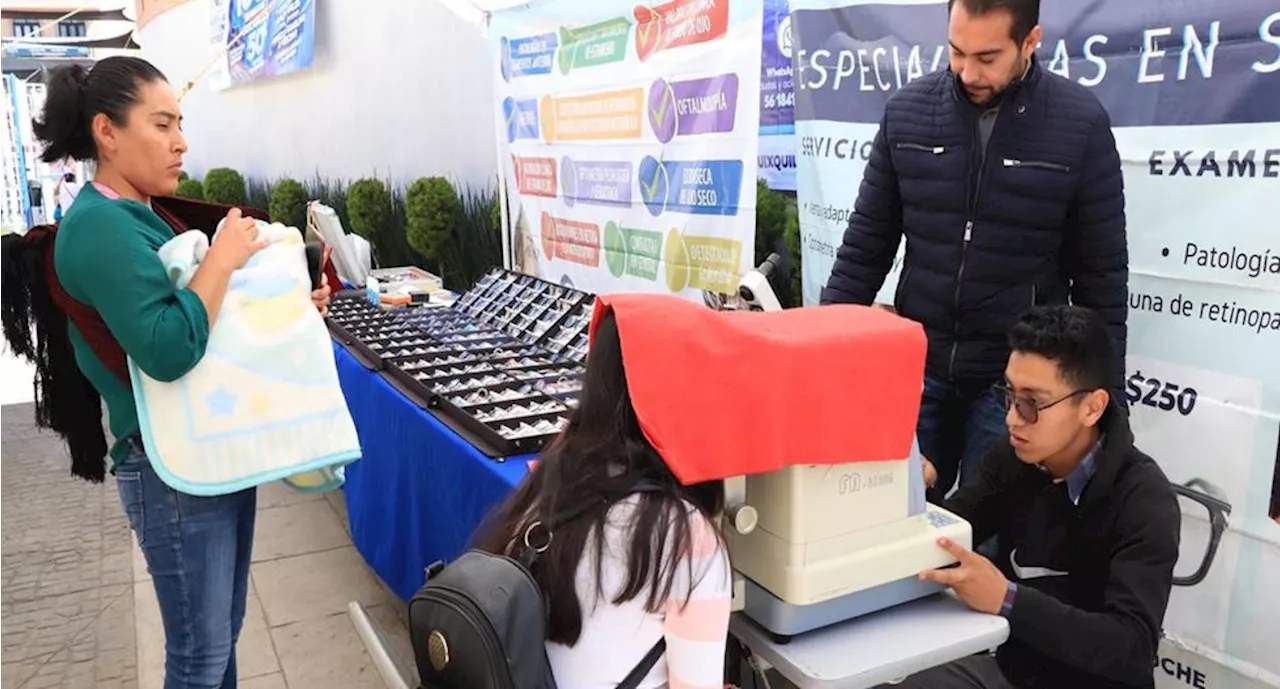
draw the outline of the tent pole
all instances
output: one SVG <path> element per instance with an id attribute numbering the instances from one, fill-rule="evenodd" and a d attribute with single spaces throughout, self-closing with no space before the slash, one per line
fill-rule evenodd
<path id="1" fill-rule="evenodd" d="M 495 147 L 498 176 L 498 188 L 500 208 L 503 263 L 504 268 L 510 270 L 517 269 L 513 264 L 513 240 L 515 220 L 511 216 L 508 206 L 507 176 L 505 166 L 506 158 L 503 154 L 504 143 L 506 139 L 502 118 L 495 116 Z M 486 11 L 484 16 L 485 36 L 488 42 L 491 15 Z M 495 96 L 490 103 L 496 103 L 497 92 L 495 87 Z M 491 80 L 491 86 L 496 87 L 496 80 Z"/>

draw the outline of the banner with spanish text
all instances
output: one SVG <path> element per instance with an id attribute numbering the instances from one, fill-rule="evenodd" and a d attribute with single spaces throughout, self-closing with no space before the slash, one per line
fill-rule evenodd
<path id="1" fill-rule="evenodd" d="M 315 0 L 211 0 L 211 38 L 216 49 L 226 49 L 209 76 L 210 85 L 216 90 L 291 73 L 312 67 L 315 59 L 316 28 Z"/>
<path id="2" fill-rule="evenodd" d="M 1232 508 L 1208 577 L 1197 586 L 1174 589 L 1164 625 L 1166 634 L 1154 672 L 1159 688 L 1224 689 L 1280 687 L 1280 495 L 1280 320 L 1280 7 L 1272 0 L 1044 2 L 1040 21 L 1045 33 L 1038 55 L 1046 70 L 1090 88 L 1109 111 L 1124 168 L 1130 266 L 1127 394 L 1138 445 L 1157 460 L 1172 481 L 1217 491 Z M 946 0 L 792 0 L 804 301 L 813 305 L 829 277 L 887 99 L 912 80 L 949 66 Z M 1182 553 L 1176 574 L 1191 574 L 1215 533 L 1209 513 L 1184 499 Z M 903 246 L 877 300 L 893 303 Z"/>
<path id="3" fill-rule="evenodd" d="M 761 76 L 760 148 L 758 159 L 759 174 L 773 190 L 796 191 L 795 125 L 790 7 L 788 0 L 764 0 Z"/>
<path id="4" fill-rule="evenodd" d="M 762 0 L 673 0 L 652 6 L 619 0 L 585 3 L 572 0 L 556 0 L 494 13 L 488 29 L 495 53 L 498 117 L 509 156 L 503 156 L 511 201 L 516 268 L 524 272 L 591 292 L 643 291 L 675 294 L 701 300 L 703 292 L 732 293 L 754 259 L 755 191 L 760 99 Z"/>

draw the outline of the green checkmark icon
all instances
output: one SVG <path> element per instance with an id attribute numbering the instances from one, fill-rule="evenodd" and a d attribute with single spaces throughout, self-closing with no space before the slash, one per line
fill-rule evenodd
<path id="1" fill-rule="evenodd" d="M 637 48 L 651 48 L 654 46 L 647 46 L 650 33 L 661 20 L 661 15 L 650 7 L 642 7 L 649 12 L 649 21 L 642 22 L 637 24 Z"/>
<path id="2" fill-rule="evenodd" d="M 657 109 L 653 113 L 655 117 L 654 122 L 655 129 L 661 126 L 664 119 L 665 113 L 669 106 L 671 98 L 671 91 L 669 87 L 665 87 L 663 90 L 662 98 Z"/>
<path id="3" fill-rule="evenodd" d="M 648 201 L 651 202 L 655 201 L 657 189 L 663 169 L 662 161 L 659 160 L 651 179 L 648 183 L 642 182 L 643 190 Z"/>

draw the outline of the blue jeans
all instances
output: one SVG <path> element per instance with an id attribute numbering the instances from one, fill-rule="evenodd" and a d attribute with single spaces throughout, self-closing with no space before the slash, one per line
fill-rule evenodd
<path id="1" fill-rule="evenodd" d="M 926 375 L 917 429 L 917 433 L 921 454 L 932 462 L 938 474 L 937 482 L 928 494 L 929 502 L 940 505 L 957 481 L 974 471 L 991 445 L 1007 432 L 1006 411 L 1003 404 L 991 390 L 991 384 L 960 384 Z"/>
<path id="2" fill-rule="evenodd" d="M 145 455 L 138 449 L 115 469 L 118 489 L 128 520 L 144 555 L 155 588 L 166 638 L 165 689 L 233 689 L 237 683 L 235 648 L 245 615 L 256 508 L 256 488 L 225 496 L 197 497 L 174 491 L 159 478 Z"/>

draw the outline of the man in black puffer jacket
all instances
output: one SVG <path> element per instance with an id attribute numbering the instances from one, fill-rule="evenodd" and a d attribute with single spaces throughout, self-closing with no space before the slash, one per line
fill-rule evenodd
<path id="1" fill-rule="evenodd" d="M 1126 332 L 1128 263 L 1121 165 L 1106 110 L 1083 86 L 1043 70 L 1033 56 L 1043 34 L 1039 22 L 1039 0 L 951 0 L 949 27 L 951 71 L 933 73 L 910 83 L 889 100 L 866 167 L 854 210 L 821 302 L 871 304 L 889 271 L 903 234 L 908 240 L 894 303 L 899 314 L 923 324 L 929 341 L 926 382 L 919 422 L 920 449 L 939 472 L 930 499 L 940 502 L 963 468 L 971 470 L 991 442 L 1005 432 L 1004 410 L 989 390 L 1000 381 L 1009 350 L 1005 337 L 1015 320 L 1034 306 L 1071 303 L 1092 309 L 1104 318 L 1119 353 L 1112 393 L 1121 401 Z"/>

